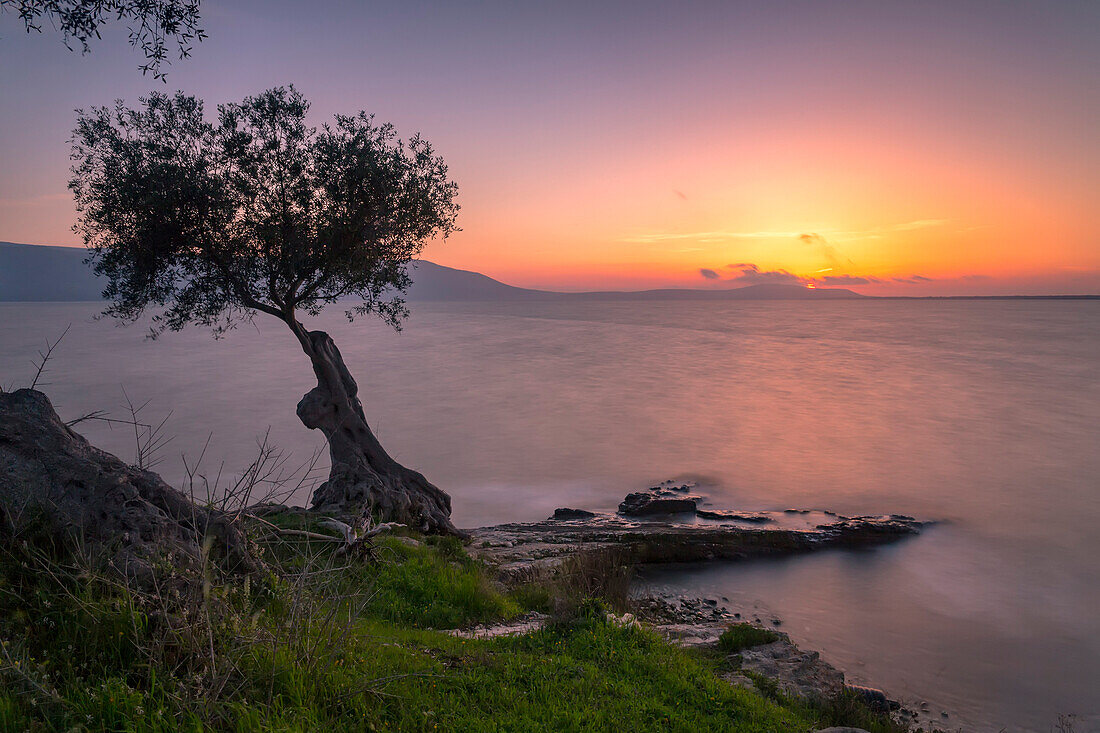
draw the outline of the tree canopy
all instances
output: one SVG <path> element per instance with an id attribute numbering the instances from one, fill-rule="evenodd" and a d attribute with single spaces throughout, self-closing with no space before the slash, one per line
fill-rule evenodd
<path id="1" fill-rule="evenodd" d="M 73 176 L 70 183 L 81 219 L 75 229 L 83 236 L 95 271 L 107 279 L 108 314 L 132 321 L 153 307 L 153 333 L 197 323 L 221 332 L 258 311 L 278 317 L 298 332 L 296 310 L 316 314 L 327 304 L 354 297 L 347 317 L 374 311 L 397 328 L 407 313 L 401 295 L 410 283 L 407 266 L 433 237 L 446 237 L 456 229 L 457 185 L 449 180 L 446 164 L 418 134 L 403 142 L 393 126 L 361 111 L 315 128 L 307 125 L 308 102 L 293 88 L 278 87 L 238 103 L 219 105 L 216 121 L 205 118 L 202 101 L 184 94 L 150 94 L 133 110 L 122 103 L 79 112 L 72 140 Z"/>
<path id="2" fill-rule="evenodd" d="M 191 54 L 191 43 L 205 39 L 206 34 L 198 25 L 200 0 L 0 0 L 0 11 L 14 11 L 23 23 L 27 32 L 41 32 L 43 20 L 48 20 L 63 34 L 67 47 L 72 39 L 78 42 L 84 54 L 90 50 L 89 41 L 100 38 L 100 29 L 110 21 L 121 21 L 127 23 L 130 45 L 141 49 L 147 61 L 139 67 L 144 73 L 152 73 L 154 77 L 163 80 L 165 75 L 161 68 L 162 63 L 167 63 L 169 44 L 174 41 L 180 58 L 186 58 Z"/>

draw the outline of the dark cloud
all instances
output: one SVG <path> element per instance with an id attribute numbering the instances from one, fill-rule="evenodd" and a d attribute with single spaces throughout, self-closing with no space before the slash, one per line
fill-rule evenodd
<path id="1" fill-rule="evenodd" d="M 796 284 L 801 284 L 803 279 L 786 270 L 761 270 L 756 264 L 743 263 L 734 269 L 740 269 L 738 273 L 728 278 L 728 280 L 747 284 L 775 283 Z"/>
<path id="2" fill-rule="evenodd" d="M 709 280 L 719 280 L 746 285 L 769 283 L 803 284 L 806 280 L 786 270 L 762 270 L 758 265 L 751 263 L 737 263 L 726 265 L 724 269 L 736 271 L 725 276 L 715 270 L 707 268 L 700 269 L 700 275 Z"/>
<path id="3" fill-rule="evenodd" d="M 845 275 L 831 275 L 818 278 L 814 278 L 816 282 L 826 285 L 855 285 L 879 283 L 883 281 L 878 278 Z"/>
<path id="4" fill-rule="evenodd" d="M 673 189 L 673 193 L 682 200 L 686 201 L 689 197 L 681 191 L 677 189 Z"/>
<path id="5" fill-rule="evenodd" d="M 930 282 L 934 279 L 919 275 L 913 275 L 906 277 L 897 277 L 893 278 L 893 282 L 909 284 L 917 284 Z"/>

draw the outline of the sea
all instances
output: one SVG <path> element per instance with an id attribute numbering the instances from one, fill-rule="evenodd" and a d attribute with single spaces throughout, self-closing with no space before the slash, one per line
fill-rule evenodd
<path id="1" fill-rule="evenodd" d="M 1003 731 L 1100 730 L 1100 300 L 905 300 L 417 303 L 400 334 L 371 318 L 348 322 L 338 310 L 307 324 L 330 331 L 358 382 L 366 416 L 389 452 L 451 493 L 458 526 L 545 519 L 557 506 L 613 511 L 625 494 L 669 479 L 698 482 L 714 507 L 748 510 L 825 509 L 848 515 L 903 513 L 932 523 L 917 537 L 869 551 L 833 551 L 778 560 L 666 568 L 643 578 L 657 591 L 724 597 L 782 620 L 782 629 L 849 675 L 911 705 L 922 704 L 950 730 Z M 262 443 L 282 450 L 285 471 L 305 470 L 323 441 L 297 421 L 294 405 L 314 383 L 309 363 L 286 326 L 262 315 L 217 339 L 199 327 L 150 339 L 147 322 L 124 327 L 97 317 L 97 303 L 0 303 L 0 387 L 29 386 L 40 354 L 67 329 L 38 380 L 66 421 L 90 414 L 128 419 L 127 402 L 141 408 L 141 422 L 164 426 L 156 470 L 175 486 L 223 484 L 246 469 Z M 134 461 L 133 427 L 88 418 L 74 427 L 97 445 Z M 307 503 L 310 476 L 292 499 Z M 325 456 L 320 455 L 311 477 L 324 476 Z"/>

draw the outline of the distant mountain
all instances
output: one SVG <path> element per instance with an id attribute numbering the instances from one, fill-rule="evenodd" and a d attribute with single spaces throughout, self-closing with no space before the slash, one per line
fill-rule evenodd
<path id="1" fill-rule="evenodd" d="M 413 284 L 409 289 L 405 299 L 412 301 L 451 301 L 456 300 L 491 301 L 542 300 L 559 298 L 564 294 L 510 286 L 480 273 L 452 268 L 422 260 L 415 263 L 412 274 Z"/>
<path id="2" fill-rule="evenodd" d="M 451 268 L 420 260 L 414 265 L 413 284 L 406 298 L 411 301 L 492 301 L 579 300 L 602 301 L 625 300 L 754 300 L 859 298 L 863 296 L 846 289 L 808 289 L 797 285 L 765 284 L 716 290 L 664 289 L 626 292 L 616 291 L 567 293 L 520 288 L 505 284 L 479 273 Z M 100 299 L 103 284 L 83 261 L 86 253 L 83 247 L 59 247 L 0 242 L 0 301 L 94 301 Z"/>
<path id="3" fill-rule="evenodd" d="M 31 245 L 0 242 L 0 301 L 93 301 L 101 299 L 102 286 L 88 266 L 82 262 L 87 253 L 83 247 L 77 248 Z"/>

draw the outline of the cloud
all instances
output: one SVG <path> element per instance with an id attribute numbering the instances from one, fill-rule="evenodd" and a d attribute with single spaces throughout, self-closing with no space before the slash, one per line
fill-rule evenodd
<path id="1" fill-rule="evenodd" d="M 804 279 L 786 270 L 762 270 L 755 264 L 742 263 L 737 266 L 730 266 L 740 271 L 726 280 L 748 284 L 778 283 L 791 284 L 802 284 Z"/>
<path id="2" fill-rule="evenodd" d="M 719 242 L 734 239 L 785 239 L 797 236 L 799 232 L 759 231 L 736 231 L 715 230 L 709 231 L 678 233 L 644 233 L 622 238 L 618 240 L 622 242 L 645 243 L 655 243 L 668 241 L 691 240 L 713 242 Z"/>
<path id="3" fill-rule="evenodd" d="M 719 269 L 701 268 L 698 273 L 707 280 L 745 285 L 766 284 L 783 284 L 802 285 L 813 284 L 823 287 L 838 287 L 864 285 L 893 284 L 921 284 L 935 282 L 936 279 L 917 274 L 884 278 L 867 275 L 863 276 L 846 273 L 815 276 L 801 276 L 784 269 L 765 270 L 756 264 L 742 262 L 728 264 Z M 986 276 L 970 275 L 958 279 L 980 279 Z M 811 238 L 811 242 L 817 244 L 812 235 L 805 235 Z"/>
<path id="4" fill-rule="evenodd" d="M 661 232 L 642 233 L 620 238 L 620 242 L 647 243 L 652 244 L 669 241 L 690 240 L 705 242 L 719 242 L 746 239 L 758 240 L 767 239 L 798 239 L 805 243 L 822 247 L 827 256 L 843 259 L 835 247 L 826 240 L 826 235 L 833 241 L 853 241 L 867 239 L 881 239 L 893 232 L 902 232 L 949 225 L 953 220 L 938 218 L 923 218 L 904 222 L 867 229 L 842 230 L 838 229 L 819 230 L 819 232 L 762 230 L 751 231 L 731 230 L 715 230 L 677 233 Z M 688 200 L 687 195 L 677 189 L 672 189 L 673 193 L 683 200 Z M 970 227 L 961 231 L 984 227 Z"/>
<path id="5" fill-rule="evenodd" d="M 735 272 L 724 275 L 716 269 L 704 268 L 699 269 L 700 275 L 706 279 L 747 285 L 769 283 L 800 284 L 807 282 L 805 278 L 800 277 L 786 270 L 762 270 L 758 265 L 751 263 L 736 263 L 727 265 L 721 270 L 731 270 Z"/>
<path id="6" fill-rule="evenodd" d="M 59 194 L 47 194 L 18 198 L 0 198 L 0 207 L 22 207 L 43 205 L 61 201 L 72 201 L 72 194 L 67 193 Z"/>
<path id="7" fill-rule="evenodd" d="M 814 278 L 814 282 L 825 285 L 858 285 L 879 283 L 883 281 L 874 277 L 855 276 L 844 274 L 846 275 L 831 275 L 818 278 Z"/>
<path id="8" fill-rule="evenodd" d="M 826 240 L 821 234 L 815 233 L 803 233 L 798 236 L 799 241 L 807 245 L 818 249 L 821 254 L 833 268 L 837 268 L 841 267 L 842 263 L 842 256 L 837 248 Z M 849 265 L 854 264 L 848 257 L 843 259 Z"/>
<path id="9" fill-rule="evenodd" d="M 682 200 L 686 201 L 689 197 L 681 191 L 677 189 L 673 189 L 673 193 Z"/>
<path id="10" fill-rule="evenodd" d="M 921 219 L 894 225 L 891 229 L 895 231 L 906 231 L 941 226 L 951 222 L 947 219 Z"/>

